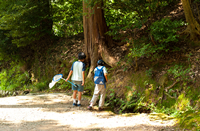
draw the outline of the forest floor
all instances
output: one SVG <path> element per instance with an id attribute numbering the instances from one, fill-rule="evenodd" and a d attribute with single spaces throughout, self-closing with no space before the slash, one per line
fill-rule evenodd
<path id="1" fill-rule="evenodd" d="M 175 128 L 175 119 L 169 119 L 166 120 L 162 119 L 152 119 L 151 114 L 139 113 L 125 114 L 119 115 L 107 110 L 103 111 L 98 111 L 96 106 L 92 111 L 86 109 L 89 103 L 89 98 L 82 97 L 82 107 L 72 107 L 72 99 L 71 95 L 64 93 L 56 93 L 36 94 L 31 93 L 23 96 L 16 96 L 0 98 L 0 131 L 69 131 L 67 130 L 73 131 L 77 130 L 82 131 L 120 131 L 124 130 L 138 131 L 176 131 L 179 129 Z"/>

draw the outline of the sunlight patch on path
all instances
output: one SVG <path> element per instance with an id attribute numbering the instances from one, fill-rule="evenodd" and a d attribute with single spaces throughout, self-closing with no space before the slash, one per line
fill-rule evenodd
<path id="1" fill-rule="evenodd" d="M 31 128 L 33 122 L 37 127 L 38 129 L 42 128 L 46 128 L 48 127 L 37 126 L 39 125 L 44 122 L 48 123 L 48 126 L 57 127 L 64 127 L 73 129 L 82 128 L 92 129 L 93 128 L 111 128 L 128 127 L 132 127 L 140 125 L 154 126 L 161 127 L 173 126 L 175 120 L 162 121 L 164 120 L 151 121 L 147 114 L 134 114 L 127 117 L 122 116 L 118 115 L 109 114 L 109 112 L 104 112 L 90 111 L 86 110 L 87 104 L 80 108 L 78 107 L 72 107 L 72 100 L 71 96 L 69 96 L 62 94 L 49 94 L 47 95 L 25 96 L 10 97 L 0 98 L 0 119 L 1 123 L 8 124 L 14 124 L 17 128 L 20 124 L 24 128 L 26 126 Z M 6 129 L 6 124 L 5 127 Z"/>

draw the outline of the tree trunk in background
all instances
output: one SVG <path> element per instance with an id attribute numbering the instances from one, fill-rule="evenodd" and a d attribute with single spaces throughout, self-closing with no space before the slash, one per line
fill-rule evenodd
<path id="1" fill-rule="evenodd" d="M 52 15 L 51 8 L 51 0 L 47 0 L 41 3 L 41 2 L 36 3 L 38 4 L 38 15 L 44 18 L 42 20 L 41 18 L 40 25 L 40 29 L 38 30 L 42 31 L 39 33 L 46 35 L 44 36 L 49 36 L 53 35 L 52 27 L 53 25 Z"/>
<path id="2" fill-rule="evenodd" d="M 105 35 L 105 34 L 108 30 L 104 16 L 103 9 L 102 11 L 103 2 L 101 1 L 94 5 L 94 7 L 88 7 L 88 3 L 84 2 L 84 0 L 83 1 L 83 11 L 84 15 L 83 18 L 84 36 L 85 52 L 87 56 L 87 61 L 90 62 L 90 69 L 88 74 L 88 78 L 91 78 L 93 69 L 97 66 L 97 62 L 100 58 L 104 60 L 107 64 L 111 66 L 115 66 L 117 62 L 117 60 L 113 57 L 109 51 L 108 47 L 112 47 L 113 45 L 112 38 L 109 36 Z"/>
<path id="3" fill-rule="evenodd" d="M 192 40 L 196 40 L 198 39 L 198 35 L 200 35 L 200 26 L 199 24 L 195 19 L 190 6 L 189 0 L 182 0 L 183 7 L 187 23 L 188 23 L 187 30 L 186 28 L 185 32 L 189 32 L 190 36 L 191 41 Z"/>

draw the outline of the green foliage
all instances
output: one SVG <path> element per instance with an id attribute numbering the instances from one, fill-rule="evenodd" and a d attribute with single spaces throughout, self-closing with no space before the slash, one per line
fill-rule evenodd
<path id="1" fill-rule="evenodd" d="M 159 113 L 163 113 L 169 115 L 173 117 L 179 116 L 180 115 L 180 111 L 174 108 L 170 107 L 170 108 L 163 106 L 161 108 L 157 106 L 153 103 L 152 103 L 149 105 L 148 106 L 151 110 L 153 112 Z"/>
<path id="2" fill-rule="evenodd" d="M 0 75 L 0 90 L 13 91 L 18 90 L 22 90 L 27 87 L 30 83 L 29 82 L 29 76 L 28 72 L 26 72 L 22 73 L 20 70 L 20 66 L 15 64 L 16 63 L 12 63 L 12 64 L 10 69 L 5 69 L 1 70 Z"/>
<path id="3" fill-rule="evenodd" d="M 150 28 L 150 31 L 153 36 L 155 40 L 159 42 L 157 45 L 153 45 L 153 43 L 149 43 L 148 40 L 144 38 L 138 39 L 140 40 L 129 41 L 127 42 L 132 43 L 133 47 L 130 50 L 130 54 L 129 52 L 128 56 L 133 58 L 145 56 L 149 57 L 150 56 L 152 57 L 152 61 L 153 60 L 163 56 L 159 53 L 163 51 L 168 52 L 168 51 L 170 47 L 166 44 L 170 42 L 175 42 L 179 39 L 177 39 L 178 36 L 176 35 L 177 29 L 177 27 L 181 26 L 184 23 L 181 21 L 176 21 L 172 22 L 172 21 L 166 18 L 159 21 L 157 21 L 152 24 Z M 148 42 L 148 44 L 146 43 Z"/>
<path id="4" fill-rule="evenodd" d="M 13 45 L 11 41 L 12 39 L 7 37 L 5 34 L 9 32 L 8 31 L 2 30 L 0 30 L 0 61 L 4 62 L 9 61 L 12 59 L 15 60 L 13 59 L 17 59 L 18 55 L 17 52 L 20 50 L 16 47 L 18 46 L 14 44 Z"/>
<path id="5" fill-rule="evenodd" d="M 104 3 L 104 7 L 103 7 L 105 15 L 106 22 L 109 27 L 110 30 L 107 33 L 108 35 L 113 36 L 114 39 L 117 40 L 122 38 L 123 36 L 123 31 L 132 30 L 135 28 L 141 28 L 143 23 L 145 23 L 147 19 L 144 18 L 142 19 L 141 20 L 136 10 L 133 9 L 135 3 L 130 3 L 130 1 L 110 1 L 106 1 L 106 3 Z M 127 9 L 126 7 L 127 5 Z"/>
<path id="6" fill-rule="evenodd" d="M 83 0 L 86 5 L 87 3 L 87 8 L 93 8 L 96 4 L 101 2 L 101 0 Z"/>
<path id="7" fill-rule="evenodd" d="M 200 2 L 200 0 L 195 0 L 192 2 L 196 3 Z"/>
<path id="8" fill-rule="evenodd" d="M 149 18 L 149 17 L 156 16 L 155 12 L 156 13 L 161 13 L 160 9 L 170 5 L 172 3 L 176 1 L 166 1 L 164 0 L 160 1 L 154 0 L 150 2 L 146 1 L 126 1 L 120 2 L 108 3 L 106 4 L 111 5 L 115 7 L 113 10 L 109 10 L 106 14 L 107 23 L 111 25 L 110 26 L 110 30 L 111 29 L 107 34 L 111 35 L 115 38 L 116 38 L 120 39 L 123 31 L 131 35 L 131 32 L 134 32 L 134 29 L 140 29 L 144 23 L 146 23 Z M 148 42 L 153 40 L 145 38 L 141 38 L 136 40 L 131 40 L 125 39 L 126 42 L 131 43 L 133 47 L 130 50 L 130 52 L 128 56 L 132 58 L 138 58 L 143 56 L 152 57 L 152 60 L 157 59 L 163 55 L 159 53 L 163 51 L 168 52 L 170 49 L 169 42 L 177 42 L 178 35 L 176 34 L 178 27 L 183 26 L 185 22 L 179 21 L 172 21 L 168 18 L 164 18 L 159 21 L 156 21 L 149 25 L 150 34 L 152 35 L 156 42 L 156 46 L 155 43 Z M 120 20 L 108 20 L 113 17 L 108 16 L 111 14 L 116 19 L 120 19 Z M 119 3 L 120 4 L 126 6 L 119 9 L 116 7 L 120 7 Z M 112 21 L 117 21 L 116 23 L 110 24 Z M 127 14 L 127 13 L 131 14 L 128 17 L 124 14 Z M 118 12 L 119 16 L 115 16 L 112 14 L 117 14 Z M 132 11 L 130 13 L 130 10 L 134 10 Z M 123 22 L 119 21 L 123 20 Z"/>
<path id="9" fill-rule="evenodd" d="M 145 105 L 146 105 L 143 101 L 145 97 L 146 96 L 144 96 L 139 93 L 133 92 L 130 97 L 129 95 L 126 100 L 122 101 L 124 100 L 120 101 L 121 106 L 119 107 L 120 111 L 119 113 L 121 113 L 126 110 L 130 110 L 129 111 L 131 110 L 131 112 L 135 112 L 140 109 L 145 107 Z"/>
<path id="10" fill-rule="evenodd" d="M 178 111 L 180 111 L 179 115 L 176 115 L 177 119 L 179 120 L 179 124 L 181 128 L 189 129 L 191 130 L 195 130 L 199 131 L 200 129 L 200 110 L 199 112 L 198 108 L 192 107 L 190 104 L 190 102 L 188 98 L 186 98 L 184 94 L 183 94 L 179 96 L 177 103 L 177 106 L 181 109 Z"/>
<path id="11" fill-rule="evenodd" d="M 144 21 L 137 20 L 136 14 L 138 13 L 134 12 L 129 12 L 123 13 L 121 9 L 105 9 L 106 14 L 105 15 L 107 24 L 108 24 L 110 30 L 107 33 L 108 35 L 113 36 L 113 39 L 117 40 L 122 38 L 123 37 L 123 33 L 121 32 L 126 31 L 129 29 L 140 28 L 142 27 L 142 23 L 144 23 Z"/>
<path id="12" fill-rule="evenodd" d="M 107 102 L 106 100 L 106 105 L 111 107 L 112 108 L 116 108 L 114 109 L 120 112 L 118 113 L 127 112 L 135 112 L 139 110 L 140 109 L 148 110 L 147 109 L 145 106 L 146 105 L 143 101 L 145 97 L 146 96 L 144 96 L 139 93 L 137 93 L 133 91 L 132 94 L 127 96 L 127 98 L 123 99 L 124 98 L 119 98 L 115 95 L 115 91 L 112 89 L 109 90 L 112 92 L 109 96 L 110 98 Z M 129 88 L 131 91 L 131 87 L 126 87 Z"/>
<path id="13" fill-rule="evenodd" d="M 47 81 L 44 81 L 36 83 L 33 85 L 33 90 L 38 91 L 42 91 L 48 89 L 48 86 L 49 82 Z"/>
<path id="14" fill-rule="evenodd" d="M 184 108 L 187 110 L 183 111 L 179 110 L 172 107 L 171 108 L 167 108 L 163 106 L 164 107 L 160 108 L 156 107 L 154 104 L 150 104 L 152 105 L 149 105 L 149 108 L 154 112 L 159 113 L 163 113 L 171 116 L 172 117 L 176 118 L 178 121 L 180 127 L 184 129 L 186 129 L 198 131 L 200 130 L 200 111 L 196 110 L 190 106 L 188 105 L 187 104 Z"/>
<path id="15" fill-rule="evenodd" d="M 94 90 L 95 85 L 93 81 L 94 80 L 91 80 L 87 79 L 84 86 L 84 90 L 90 90 L 91 92 L 91 96 L 92 94 L 92 93 Z"/>
<path id="16" fill-rule="evenodd" d="M 54 1 L 52 2 L 53 18 L 53 29 L 56 36 L 62 37 L 75 35 L 79 33 L 83 32 L 83 9 L 82 1 L 78 0 L 69 0 L 67 1 L 65 0 L 61 1 Z"/>
<path id="17" fill-rule="evenodd" d="M 182 21 L 172 21 L 168 18 L 164 18 L 159 21 L 155 21 L 150 27 L 150 32 L 155 40 L 159 42 L 160 44 L 172 42 L 176 42 L 178 41 L 177 37 L 179 36 L 175 33 L 177 32 L 177 28 L 184 25 L 184 22 Z"/>
<path id="18" fill-rule="evenodd" d="M 72 85 L 68 82 L 62 81 L 64 82 L 60 83 L 61 85 L 57 88 L 61 90 L 66 90 L 71 89 Z"/>
<path id="19" fill-rule="evenodd" d="M 146 44 L 147 41 L 148 43 L 148 39 L 144 37 L 141 38 L 136 40 L 133 40 L 127 42 L 132 44 L 132 47 L 130 49 L 130 54 L 129 52 L 128 57 L 131 59 L 135 59 L 135 63 L 137 64 L 137 58 L 144 57 L 152 57 L 153 59 L 153 55 L 154 56 L 161 50 L 163 49 L 161 48 L 156 47 L 158 46 L 153 46 L 152 43 L 150 43 Z"/>
<path id="20" fill-rule="evenodd" d="M 182 128 L 198 131 L 200 131 L 200 111 L 190 110 L 187 111 L 183 113 L 180 114 L 182 115 L 179 115 L 178 119 L 180 123 L 180 127 Z"/>
<path id="21" fill-rule="evenodd" d="M 163 113 L 171 116 L 177 119 L 180 127 L 184 129 L 196 130 L 200 130 L 200 113 L 198 109 L 195 108 L 197 107 L 193 107 L 190 105 L 190 101 L 189 98 L 187 98 L 185 94 L 181 94 L 176 101 L 177 102 L 173 105 L 175 106 L 168 107 L 162 106 L 161 108 L 157 106 L 155 106 L 152 102 L 152 104 L 147 106 L 154 112 L 159 113 Z"/>
<path id="22" fill-rule="evenodd" d="M 148 69 L 150 70 L 146 70 L 146 72 L 145 72 L 148 77 L 152 77 L 153 73 L 151 72 L 153 72 L 153 68 Z"/>
<path id="23" fill-rule="evenodd" d="M 140 29 L 144 24 L 148 26 L 150 26 L 151 22 L 148 22 L 149 18 L 155 17 L 153 19 L 157 19 L 165 13 L 166 13 L 165 7 L 167 6 L 176 5 L 174 4 L 178 2 L 178 0 L 153 0 L 149 1 L 145 0 L 125 0 L 121 1 L 111 0 L 113 1 L 108 1 L 104 2 L 104 7 L 103 7 L 105 14 L 106 22 L 109 27 L 110 27 L 110 31 L 107 33 L 115 38 L 113 39 L 119 39 L 123 36 L 124 32 L 131 34 L 131 30 L 132 32 L 135 28 Z"/>
<path id="24" fill-rule="evenodd" d="M 134 57 L 132 58 L 137 57 L 146 56 L 150 56 L 150 54 L 154 53 L 157 49 L 153 47 L 150 43 L 148 44 L 143 43 L 141 44 L 133 45 L 133 48 L 130 49 L 130 53 L 127 55 L 130 57 Z"/>
<path id="25" fill-rule="evenodd" d="M 105 102 L 107 103 L 104 105 L 109 106 L 112 108 L 113 108 L 117 105 L 116 104 L 120 99 L 116 97 L 116 95 L 114 89 L 110 89 L 111 93 L 109 95 L 109 100 Z"/>
<path id="26" fill-rule="evenodd" d="M 191 72 L 191 68 L 187 68 L 182 65 L 176 65 L 172 67 L 168 70 L 167 69 L 168 73 L 168 74 L 172 74 L 175 79 L 178 79 L 182 81 L 191 81 L 190 77 L 187 75 Z"/>
<path id="27" fill-rule="evenodd" d="M 39 40 L 41 38 L 45 35 L 50 35 L 52 32 L 52 23 L 50 11 L 50 5 L 49 0 L 45 1 L 41 1 L 33 0 L 35 1 L 29 0 L 22 0 L 18 1 L 8 0 L 7 1 L 3 1 L 1 2 L 0 11 L 0 29 L 3 30 L 7 31 L 6 36 L 10 38 L 12 38 L 12 43 L 16 44 L 18 46 L 22 46 L 29 45 L 35 41 Z"/>
<path id="28" fill-rule="evenodd" d="M 53 89 L 57 89 L 64 90 L 71 89 L 71 87 L 72 85 L 68 82 L 65 81 L 61 79 L 62 80 L 60 80 L 54 85 Z"/>
<path id="29" fill-rule="evenodd" d="M 181 94 L 181 96 L 180 94 L 175 105 L 175 108 L 179 110 L 180 111 L 186 111 L 192 109 L 191 105 L 190 107 L 190 102 L 189 98 L 186 97 L 185 94 Z"/>
<path id="30" fill-rule="evenodd" d="M 160 21 L 157 21 L 153 23 L 150 27 L 150 31 L 154 39 L 158 42 L 157 45 L 152 44 L 154 43 L 149 43 L 147 39 L 143 38 L 142 38 L 138 40 L 134 40 L 128 41 L 128 43 L 132 43 L 132 47 L 130 50 L 130 54 L 129 52 L 128 56 L 133 58 L 145 56 L 149 57 L 150 55 L 152 58 L 152 60 L 155 60 L 161 57 L 162 57 L 162 51 L 168 52 L 170 50 L 170 46 L 168 46 L 168 43 L 171 42 L 177 42 L 178 38 L 177 40 L 178 35 L 176 35 L 177 29 L 177 27 L 179 27 L 183 25 L 183 22 L 181 21 L 175 21 L 173 22 L 167 18 L 165 18 Z"/>
<path id="31" fill-rule="evenodd" d="M 133 73 L 131 77 L 131 81 L 132 79 L 131 83 L 134 83 L 134 89 L 138 91 L 139 93 L 143 94 L 145 91 L 147 86 L 151 88 L 152 86 L 152 88 L 156 87 L 157 83 L 157 82 L 150 77 L 144 72 L 136 72 L 138 73 Z"/>

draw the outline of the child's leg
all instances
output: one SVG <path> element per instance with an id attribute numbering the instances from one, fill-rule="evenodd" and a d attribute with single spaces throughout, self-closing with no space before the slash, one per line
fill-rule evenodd
<path id="1" fill-rule="evenodd" d="M 96 105 L 95 104 L 97 100 L 99 95 L 97 94 L 93 94 L 92 100 L 90 102 L 90 106 Z"/>
<path id="2" fill-rule="evenodd" d="M 81 101 L 82 93 L 84 89 L 84 86 L 80 85 L 83 83 L 81 82 L 76 84 L 78 85 L 78 106 L 81 106 Z"/>
<path id="3" fill-rule="evenodd" d="M 106 89 L 103 84 L 102 86 L 101 84 L 101 88 L 100 95 L 99 107 L 103 107 L 104 105 L 105 97 L 106 93 Z"/>
<path id="4" fill-rule="evenodd" d="M 77 90 L 74 90 L 73 93 L 73 103 L 76 103 L 76 98 Z"/>
<path id="5" fill-rule="evenodd" d="M 76 86 L 72 85 L 73 95 L 72 94 L 73 100 L 73 105 L 76 105 L 76 96 L 78 89 Z M 75 81 L 73 81 L 71 82 L 75 83 Z"/>
<path id="6" fill-rule="evenodd" d="M 82 92 L 78 92 L 78 104 L 82 104 L 81 103 Z"/>
<path id="7" fill-rule="evenodd" d="M 95 105 L 96 102 L 99 96 L 99 90 L 100 92 L 99 88 L 99 84 L 95 84 L 94 94 L 93 95 L 90 105 L 91 106 Z"/>

